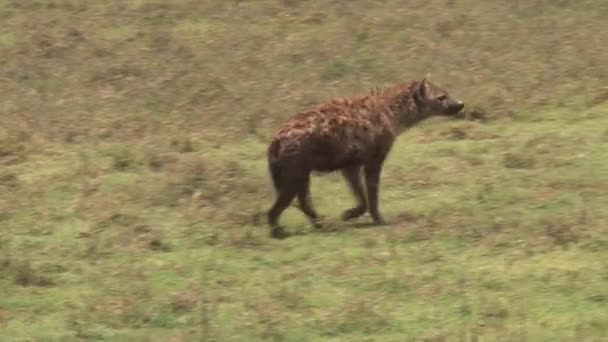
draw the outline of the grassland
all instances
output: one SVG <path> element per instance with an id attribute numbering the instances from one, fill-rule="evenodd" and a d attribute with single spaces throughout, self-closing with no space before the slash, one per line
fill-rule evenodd
<path id="1" fill-rule="evenodd" d="M 150 1 L 5 1 L 0 2 L 0 94 L 0 341 L 188 341 L 197 340 L 220 341 L 605 341 L 608 333 L 608 48 L 602 33 L 608 31 L 608 6 L 603 0 L 506 2 L 497 0 L 357 1 Z M 315 205 L 328 219 L 327 229 L 316 232 L 296 209 L 287 210 L 282 221 L 296 236 L 280 242 L 269 238 L 263 214 L 274 199 L 263 154 L 270 134 L 293 111 L 328 98 L 365 92 L 370 88 L 431 74 L 431 78 L 467 103 L 467 115 L 460 120 L 432 119 L 401 136 L 386 164 L 380 199 L 389 226 L 368 226 L 368 216 L 348 225 L 338 221 L 339 213 L 354 201 L 339 176 L 314 177 L 312 188 Z"/>

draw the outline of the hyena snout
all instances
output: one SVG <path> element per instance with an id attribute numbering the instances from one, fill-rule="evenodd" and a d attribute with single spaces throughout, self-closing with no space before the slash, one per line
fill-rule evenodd
<path id="1" fill-rule="evenodd" d="M 449 99 L 445 102 L 444 108 L 444 112 L 448 115 L 453 115 L 457 114 L 464 108 L 464 104 L 462 101 L 451 98 L 447 98 Z"/>

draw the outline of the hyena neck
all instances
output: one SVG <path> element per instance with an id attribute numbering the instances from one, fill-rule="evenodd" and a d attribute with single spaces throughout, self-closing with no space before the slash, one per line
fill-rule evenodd
<path id="1" fill-rule="evenodd" d="M 393 88 L 391 91 L 387 92 L 387 102 L 389 108 L 394 131 L 399 134 L 423 120 L 426 119 L 426 115 L 414 97 L 414 92 L 419 82 L 413 82 L 408 84 L 403 84 Z"/>

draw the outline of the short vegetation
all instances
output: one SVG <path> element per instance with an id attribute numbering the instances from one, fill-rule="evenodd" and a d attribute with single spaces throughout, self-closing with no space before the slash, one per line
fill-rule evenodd
<path id="1" fill-rule="evenodd" d="M 608 336 L 608 48 L 608 7 L 604 0 L 556 1 L 386 0 L 337 1 L 137 0 L 87 1 L 65 0 L 4 0 L 0 4 L 0 341 L 9 341 L 523 341 L 600 341 Z M 323 230 L 315 230 L 297 208 L 289 208 L 280 219 L 293 236 L 282 241 L 269 238 L 265 214 L 275 198 L 264 155 L 270 138 L 282 122 L 294 112 L 336 96 L 362 95 L 371 89 L 427 76 L 468 104 L 460 118 L 432 118 L 400 136 L 384 166 L 380 195 L 386 226 L 373 226 L 369 215 L 344 224 L 339 217 L 355 201 L 339 174 L 311 178 L 316 210 L 328 219 Z"/>

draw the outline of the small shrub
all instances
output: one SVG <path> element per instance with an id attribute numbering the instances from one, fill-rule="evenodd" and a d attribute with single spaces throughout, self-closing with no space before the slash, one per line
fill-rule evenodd
<path id="1" fill-rule="evenodd" d="M 22 260 L 20 261 L 11 261 L 11 267 L 14 273 L 14 280 L 15 284 L 26 287 L 29 286 L 39 286 L 43 287 L 50 286 L 54 285 L 54 282 L 49 278 L 45 276 L 40 274 L 35 270 L 33 269 L 29 260 Z"/>

